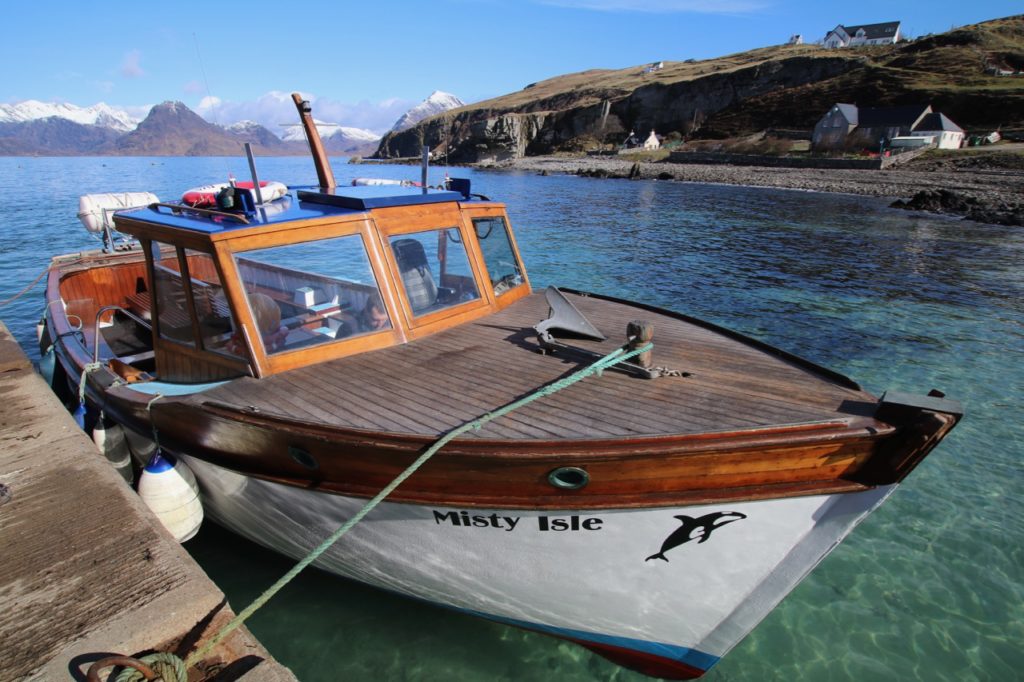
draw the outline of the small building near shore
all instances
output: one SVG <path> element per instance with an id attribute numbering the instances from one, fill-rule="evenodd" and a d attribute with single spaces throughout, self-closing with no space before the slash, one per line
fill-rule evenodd
<path id="1" fill-rule="evenodd" d="M 660 141 L 657 136 L 653 128 L 648 138 L 644 142 L 642 146 L 645 151 L 651 151 L 659 149 L 661 145 Z"/>
<path id="2" fill-rule="evenodd" d="M 963 141 L 963 130 L 944 115 L 933 111 L 930 105 L 914 105 L 891 107 L 858 107 L 853 104 L 837 103 L 816 123 L 812 138 L 812 150 L 817 151 L 830 151 L 868 149 L 874 151 L 890 145 L 892 140 L 902 137 L 933 137 L 936 145 L 945 149 L 959 148 Z"/>
<path id="3" fill-rule="evenodd" d="M 912 136 L 933 137 L 938 149 L 959 149 L 963 144 L 965 133 L 963 129 L 948 118 L 943 114 L 936 112 L 932 112 L 925 117 L 911 133 Z"/>

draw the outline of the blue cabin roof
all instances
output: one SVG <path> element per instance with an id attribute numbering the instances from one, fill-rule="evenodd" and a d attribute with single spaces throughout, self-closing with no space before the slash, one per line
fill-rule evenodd
<path id="1" fill-rule="evenodd" d="M 466 198 L 459 192 L 429 189 L 425 195 L 421 188 L 396 186 L 340 186 L 332 189 L 313 187 L 292 188 L 285 197 L 255 208 L 254 212 L 244 214 L 248 222 L 235 221 L 229 217 L 192 212 L 185 205 L 177 212 L 166 206 L 125 211 L 117 213 L 136 221 L 210 234 L 231 230 L 363 212 L 376 208 L 461 201 Z"/>

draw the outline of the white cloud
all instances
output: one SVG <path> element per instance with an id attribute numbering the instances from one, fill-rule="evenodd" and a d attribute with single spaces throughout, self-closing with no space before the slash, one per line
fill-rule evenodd
<path id="1" fill-rule="evenodd" d="M 240 102 L 224 101 L 214 97 L 204 97 L 195 109 L 206 120 L 223 125 L 228 125 L 243 120 L 254 120 L 279 136 L 284 133 L 285 127 L 300 123 L 290 92 L 270 91 L 253 100 Z M 398 118 L 417 102 L 393 97 L 376 103 L 364 100 L 359 102 L 346 102 L 302 92 L 302 97 L 310 100 L 316 120 L 357 128 L 367 129 L 379 134 L 386 132 Z"/>
<path id="2" fill-rule="evenodd" d="M 608 12 L 635 12 L 664 14 L 677 13 L 735 14 L 750 12 L 762 9 L 769 3 L 761 0 L 534 0 L 540 4 L 575 9 Z"/>
<path id="3" fill-rule="evenodd" d="M 127 78 L 138 78 L 144 76 L 145 73 L 140 64 L 141 58 L 141 53 L 138 49 L 127 52 L 121 62 L 120 73 Z"/>
<path id="4" fill-rule="evenodd" d="M 204 111 L 214 111 L 221 105 L 222 101 L 218 97 L 212 96 L 204 96 L 196 107 L 197 113 L 203 114 Z"/>

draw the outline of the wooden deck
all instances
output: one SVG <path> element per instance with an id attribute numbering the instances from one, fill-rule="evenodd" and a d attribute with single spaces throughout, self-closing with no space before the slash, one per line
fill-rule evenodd
<path id="1" fill-rule="evenodd" d="M 601 299 L 569 295 L 574 304 L 610 339 L 604 342 L 574 341 L 569 343 L 605 354 L 624 342 L 626 323 L 639 318 L 654 324 L 654 364 L 691 373 L 689 377 L 665 377 L 649 380 L 613 370 L 594 377 L 491 423 L 465 438 L 529 440 L 604 439 L 730 431 L 799 423 L 856 419 L 871 416 L 875 398 L 800 364 L 686 321 Z M 190 399 L 196 402 L 215 402 L 244 408 L 255 407 L 263 414 L 339 427 L 428 436 L 437 435 L 522 396 L 585 365 L 586 358 L 539 354 L 532 326 L 547 316 L 548 306 L 542 293 L 535 293 L 506 309 L 486 318 L 403 345 L 305 367 L 261 379 L 243 378 Z"/>

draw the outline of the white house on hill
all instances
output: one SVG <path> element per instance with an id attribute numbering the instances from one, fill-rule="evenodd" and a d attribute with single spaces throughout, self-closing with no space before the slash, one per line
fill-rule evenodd
<path id="1" fill-rule="evenodd" d="M 660 148 L 660 142 L 657 137 L 654 130 L 652 130 L 649 136 L 643 144 L 643 149 L 648 151 L 652 150 L 656 150 Z"/>
<path id="2" fill-rule="evenodd" d="M 899 41 L 900 35 L 900 22 L 896 21 L 868 25 L 850 26 L 839 25 L 828 33 L 823 42 L 824 47 L 829 48 L 852 47 L 867 45 L 893 44 Z"/>

